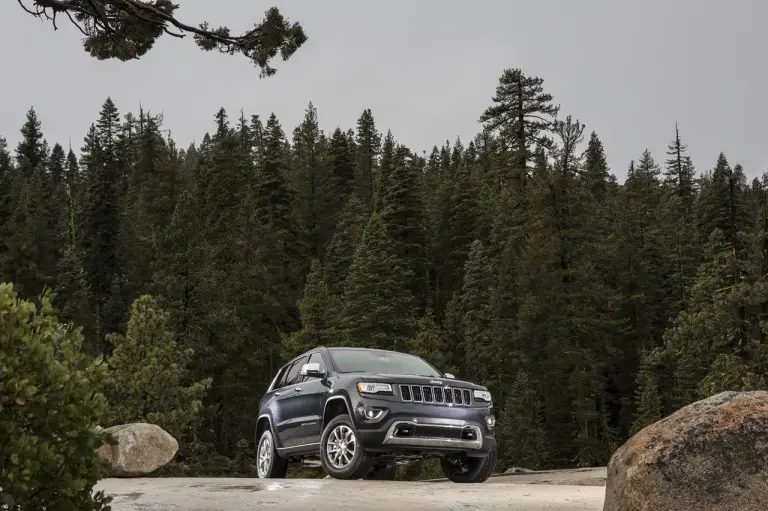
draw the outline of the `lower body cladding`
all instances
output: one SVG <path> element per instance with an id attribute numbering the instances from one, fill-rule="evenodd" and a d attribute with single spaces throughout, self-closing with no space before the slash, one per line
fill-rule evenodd
<path id="1" fill-rule="evenodd" d="M 361 445 L 368 451 L 384 453 L 415 453 L 436 455 L 456 453 L 462 453 L 468 456 L 485 456 L 496 447 L 494 432 L 495 421 L 490 408 L 477 408 L 419 407 L 409 411 L 417 413 L 409 413 L 403 410 L 387 410 L 377 421 L 369 419 L 371 406 L 358 407 L 356 429 Z M 449 414 L 453 417 L 439 417 Z"/>

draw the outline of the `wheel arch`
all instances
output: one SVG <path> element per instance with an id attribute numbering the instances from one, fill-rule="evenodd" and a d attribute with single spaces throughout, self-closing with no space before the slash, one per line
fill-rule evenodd
<path id="1" fill-rule="evenodd" d="M 272 434 L 274 438 L 273 441 L 277 443 L 277 440 L 274 429 L 272 425 L 271 417 L 267 414 L 264 414 L 258 417 L 255 434 L 255 444 L 258 446 L 259 441 L 264 431 L 268 430 L 272 431 Z"/>
<path id="2" fill-rule="evenodd" d="M 322 420 L 322 426 L 321 431 L 324 431 L 328 423 L 336 417 L 340 415 L 349 415 L 352 420 L 352 413 L 348 400 L 345 396 L 340 395 L 331 397 L 325 402 Z"/>

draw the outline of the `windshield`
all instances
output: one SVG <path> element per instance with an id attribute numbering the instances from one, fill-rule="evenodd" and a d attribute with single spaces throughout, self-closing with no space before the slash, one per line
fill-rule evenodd
<path id="1" fill-rule="evenodd" d="M 388 351 L 352 349 L 334 349 L 329 352 L 340 373 L 362 372 L 392 374 L 416 375 L 430 377 L 441 377 L 442 375 L 422 359 L 411 355 Z"/>

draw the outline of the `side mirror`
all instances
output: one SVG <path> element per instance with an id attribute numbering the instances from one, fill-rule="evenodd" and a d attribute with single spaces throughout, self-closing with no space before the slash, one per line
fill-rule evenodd
<path id="1" fill-rule="evenodd" d="M 321 378 L 325 376 L 325 371 L 320 369 L 320 363 L 307 363 L 302 365 L 300 373 L 303 376 L 314 377 Z"/>
<path id="2" fill-rule="evenodd" d="M 453 374 L 449 373 L 445 373 L 444 376 L 446 378 L 451 379 L 455 379 L 455 376 Z"/>

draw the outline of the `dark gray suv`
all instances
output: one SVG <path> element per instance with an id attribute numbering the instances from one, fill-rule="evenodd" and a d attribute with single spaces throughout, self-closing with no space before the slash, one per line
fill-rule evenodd
<path id="1" fill-rule="evenodd" d="M 428 458 L 439 458 L 445 476 L 455 482 L 483 482 L 490 476 L 496 464 L 497 448 L 494 432 L 495 424 L 491 395 L 484 386 L 455 379 L 451 374 L 444 374 L 419 357 L 392 351 L 342 347 L 332 348 L 318 347 L 295 358 L 280 369 L 261 401 L 256 430 L 257 452 L 257 473 L 260 478 L 281 478 L 286 475 L 289 460 L 319 460 L 329 476 L 340 479 L 394 479 L 397 464 Z"/>

